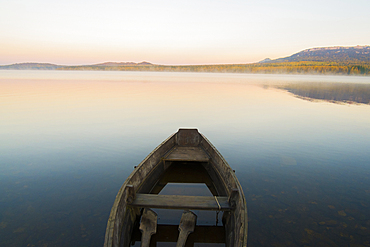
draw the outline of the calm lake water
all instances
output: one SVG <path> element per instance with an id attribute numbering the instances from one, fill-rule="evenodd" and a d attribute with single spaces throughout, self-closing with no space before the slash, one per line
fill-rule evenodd
<path id="1" fill-rule="evenodd" d="M 285 75 L 221 74 L 193 73 L 61 71 L 0 71 L 0 246 L 103 246 L 106 223 L 117 192 L 128 175 L 158 144 L 181 127 L 195 127 L 213 143 L 236 172 L 246 196 L 249 220 L 248 246 L 370 246 L 370 105 L 310 99 L 308 94 L 297 96 L 281 85 L 330 83 L 330 85 L 370 85 L 370 77 Z"/>

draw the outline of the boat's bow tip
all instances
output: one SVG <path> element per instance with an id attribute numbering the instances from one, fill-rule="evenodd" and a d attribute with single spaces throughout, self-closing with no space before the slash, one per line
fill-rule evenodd
<path id="1" fill-rule="evenodd" d="M 198 131 L 198 129 L 192 128 L 187 129 L 185 128 L 180 128 L 177 133 L 176 136 L 176 144 L 179 146 L 198 146 L 200 141 L 200 134 Z"/>

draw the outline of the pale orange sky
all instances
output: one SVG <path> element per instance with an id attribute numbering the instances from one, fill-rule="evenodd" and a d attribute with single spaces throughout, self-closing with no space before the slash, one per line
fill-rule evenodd
<path id="1" fill-rule="evenodd" d="M 91 64 L 109 61 L 131 61 L 136 62 L 147 61 L 158 64 L 204 64 L 257 62 L 267 57 L 276 58 L 287 56 L 307 48 L 316 47 L 341 45 L 345 46 L 366 45 L 370 43 L 370 34 L 368 30 L 370 2 L 366 0 L 312 1 L 308 2 L 287 0 L 277 1 L 268 0 L 252 1 L 237 0 L 233 1 L 216 0 L 212 1 L 199 1 L 191 0 L 182 2 L 165 0 L 118 1 L 114 0 L 100 1 L 73 1 L 19 0 L 17 1 L 5 1 L 1 4 L 0 15 L 0 65 L 25 62 L 46 62 L 60 64 Z"/>

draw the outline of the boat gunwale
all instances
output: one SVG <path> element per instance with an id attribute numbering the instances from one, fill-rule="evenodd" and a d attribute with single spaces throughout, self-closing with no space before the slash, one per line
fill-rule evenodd
<path id="1" fill-rule="evenodd" d="M 173 138 L 175 138 L 177 133 L 177 132 L 171 135 L 166 139 L 160 143 L 157 147 L 144 158 L 136 168 L 132 171 L 123 184 L 117 194 L 110 213 L 106 229 L 104 245 L 104 247 L 107 247 L 116 246 L 114 242 L 113 243 L 114 238 L 115 230 L 117 231 L 119 229 L 114 229 L 118 227 L 116 225 L 116 221 L 119 205 L 123 199 L 124 200 L 125 200 L 124 204 L 128 204 L 126 202 L 127 196 L 124 197 L 123 195 L 125 191 L 126 187 L 131 181 L 133 177 L 148 160 L 162 147 Z"/>
<path id="2" fill-rule="evenodd" d="M 157 146 L 153 151 L 149 153 L 131 173 L 125 181 L 118 192 L 112 207 L 107 224 L 104 245 L 104 247 L 115 247 L 120 245 L 121 240 L 120 240 L 122 232 L 122 222 L 116 219 L 120 216 L 119 214 L 127 215 L 127 199 L 126 186 L 132 183 L 133 178 L 139 171 L 153 156 L 173 138 L 174 145 L 163 152 L 167 155 L 173 148 L 177 146 L 177 135 L 179 131 L 171 135 Z M 230 174 L 240 194 L 239 199 L 241 203 L 240 211 L 243 215 L 242 224 L 240 231 L 238 235 L 243 235 L 242 239 L 239 238 L 242 243 L 242 247 L 247 247 L 247 236 L 248 226 L 246 200 L 241 185 L 234 172 L 225 159 L 213 144 L 202 134 L 198 132 L 200 139 L 198 145 L 201 148 L 211 157 L 211 155 L 206 149 L 206 148 L 202 143 L 203 139 L 205 142 L 220 160 L 224 164 L 219 164 L 220 167 L 225 166 L 228 174 Z M 162 161 L 164 156 L 158 160 L 158 161 L 149 171 L 146 175 L 147 177 Z M 221 175 L 219 169 L 213 169 L 221 178 L 227 177 L 227 175 Z M 226 189 L 230 189 L 230 186 L 222 179 L 223 185 Z M 137 186 L 135 186 L 135 191 L 139 189 L 145 180 L 144 180 Z M 118 211 L 120 207 L 122 211 Z"/>
<path id="3" fill-rule="evenodd" d="M 241 246 L 245 247 L 247 246 L 248 228 L 248 218 L 246 201 L 244 193 L 241 185 L 235 174 L 234 169 L 233 171 L 231 167 L 226 160 L 214 145 L 201 133 L 199 133 L 203 140 L 209 145 L 211 149 L 213 149 L 217 155 L 228 168 L 231 175 L 236 184 L 238 190 L 240 194 L 240 198 L 242 202 L 243 206 L 243 214 L 244 218 L 243 218 L 242 222 L 244 222 L 243 227 L 244 227 L 243 236 L 243 241 L 242 239 L 243 245 Z M 202 142 L 200 142 L 200 145 L 202 145 Z M 206 153 L 210 154 L 205 150 Z"/>

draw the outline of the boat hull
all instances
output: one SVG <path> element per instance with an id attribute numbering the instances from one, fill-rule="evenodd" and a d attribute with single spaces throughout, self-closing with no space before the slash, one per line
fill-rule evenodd
<path id="1" fill-rule="evenodd" d="M 110 214 L 107 226 L 104 246 L 109 247 L 130 246 L 131 237 L 134 228 L 141 216 L 141 207 L 134 206 L 136 194 L 158 194 L 161 189 L 165 186 L 165 183 L 159 183 L 159 181 L 170 167 L 174 167 L 178 164 L 189 164 L 202 166 L 209 175 L 205 182 L 215 197 L 227 198 L 230 204 L 231 210 L 218 210 L 223 211 L 223 222 L 225 229 L 225 245 L 228 247 L 238 247 L 247 246 L 247 229 L 248 225 L 246 201 L 240 184 L 234 172 L 222 156 L 206 137 L 201 134 L 195 129 L 180 129 L 177 133 L 173 134 L 152 151 L 135 169 L 126 180 L 119 191 L 117 195 Z M 205 210 L 212 210 L 211 206 L 203 208 Z"/>

